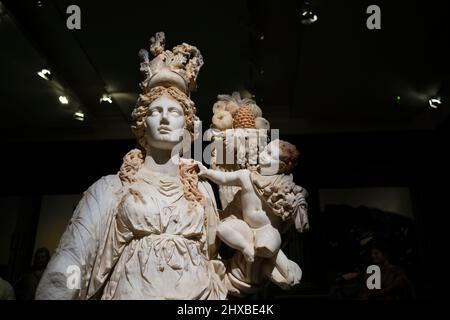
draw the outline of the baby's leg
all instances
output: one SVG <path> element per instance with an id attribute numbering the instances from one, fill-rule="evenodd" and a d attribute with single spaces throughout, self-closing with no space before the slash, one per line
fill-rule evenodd
<path id="1" fill-rule="evenodd" d="M 229 219 L 222 222 L 218 225 L 217 232 L 219 238 L 231 247 L 242 252 L 248 262 L 253 262 L 254 258 L 254 238 L 253 233 L 250 227 L 243 220 L 237 219 Z"/>
<path id="2" fill-rule="evenodd" d="M 287 278 L 288 276 L 288 271 L 287 267 L 289 266 L 289 260 L 282 250 L 279 250 L 277 256 L 276 254 L 275 260 L 274 262 L 276 267 L 283 276 Z"/>
<path id="3" fill-rule="evenodd" d="M 281 243 L 281 237 L 279 231 L 270 224 L 268 224 L 258 229 L 254 229 L 255 240 L 255 244 L 254 246 L 256 251 L 256 255 L 261 257 L 268 258 L 272 257 L 277 254 L 278 250 L 280 249 Z"/>
<path id="4" fill-rule="evenodd" d="M 286 277 L 283 276 L 276 267 L 274 268 L 273 268 L 271 272 L 267 272 L 266 275 L 266 277 L 277 285 L 286 290 L 287 289 L 291 288 L 290 287 L 286 278 Z"/>
<path id="5" fill-rule="evenodd" d="M 276 284 L 283 288 L 288 288 L 299 283 L 302 277 L 302 271 L 298 265 L 294 262 L 288 259 L 281 249 L 279 250 L 276 256 L 266 260 L 264 265 L 262 269 L 265 276 L 271 280 Z"/>

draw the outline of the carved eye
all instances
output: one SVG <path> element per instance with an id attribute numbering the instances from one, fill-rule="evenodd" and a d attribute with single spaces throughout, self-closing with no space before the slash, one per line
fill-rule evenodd
<path id="1" fill-rule="evenodd" d="M 179 116 L 183 113 L 181 111 L 176 108 L 172 108 L 168 111 L 173 115 L 175 116 Z"/>
<path id="2" fill-rule="evenodd" d="M 160 113 L 159 109 L 155 108 L 151 109 L 149 112 L 149 116 L 155 116 L 160 114 Z"/>

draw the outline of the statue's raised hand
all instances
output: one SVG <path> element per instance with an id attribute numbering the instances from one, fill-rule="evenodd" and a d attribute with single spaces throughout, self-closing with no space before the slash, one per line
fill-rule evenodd
<path id="1" fill-rule="evenodd" d="M 197 165 L 199 170 L 198 175 L 200 177 L 205 178 L 209 178 L 208 173 L 209 170 L 211 170 L 207 168 L 202 164 L 198 162 Z"/>

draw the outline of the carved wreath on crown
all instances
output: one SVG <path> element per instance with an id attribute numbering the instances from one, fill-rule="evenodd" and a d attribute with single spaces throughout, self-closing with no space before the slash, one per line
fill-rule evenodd
<path id="1" fill-rule="evenodd" d="M 140 69 L 145 75 L 145 80 L 141 83 L 141 87 L 145 88 L 150 78 L 157 73 L 166 68 L 180 75 L 185 81 L 190 91 L 196 88 L 196 82 L 199 71 L 204 62 L 200 51 L 194 46 L 184 43 L 176 46 L 171 50 L 165 50 L 165 36 L 163 32 L 158 32 L 155 36 L 150 38 L 150 51 L 156 58 L 150 61 L 149 56 L 149 52 L 145 49 L 141 49 L 139 53 L 142 62 Z"/>

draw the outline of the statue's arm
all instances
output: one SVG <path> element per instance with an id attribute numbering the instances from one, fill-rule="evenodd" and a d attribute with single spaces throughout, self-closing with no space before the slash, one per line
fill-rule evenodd
<path id="1" fill-rule="evenodd" d="M 76 208 L 68 226 L 60 240 L 59 245 L 51 259 L 41 279 L 36 292 L 36 299 L 76 299 L 84 297 L 87 284 L 101 238 L 106 231 L 105 229 L 111 212 L 111 207 L 114 200 L 114 193 L 120 183 L 117 176 L 107 176 L 102 178 L 92 185 L 84 194 Z M 78 274 L 80 278 L 79 284 L 77 278 Z"/>
<path id="2" fill-rule="evenodd" d="M 243 170 L 231 171 L 228 172 L 215 170 L 206 168 L 201 164 L 199 164 L 200 171 L 199 176 L 203 178 L 206 178 L 218 185 L 235 186 L 243 186 L 247 181 L 250 182 L 249 175 L 249 171 L 244 169 Z"/>

